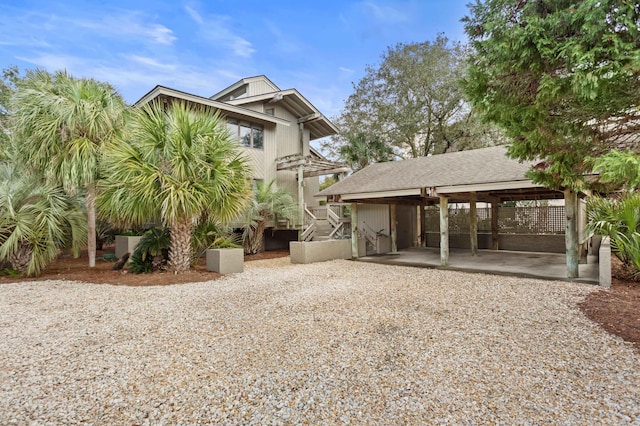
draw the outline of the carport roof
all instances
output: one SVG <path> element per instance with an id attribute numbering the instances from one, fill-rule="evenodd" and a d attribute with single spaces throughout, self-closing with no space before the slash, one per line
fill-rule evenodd
<path id="1" fill-rule="evenodd" d="M 366 167 L 343 180 L 322 191 L 317 195 L 346 200 L 380 199 L 394 197 L 436 197 L 440 195 L 483 192 L 488 196 L 495 196 L 492 191 L 525 191 L 530 194 L 539 191 L 545 192 L 547 196 L 552 195 L 548 190 L 531 182 L 525 175 L 534 162 L 521 162 L 506 156 L 507 149 L 504 145 L 486 148 L 436 155 L 401 161 L 379 163 Z"/>

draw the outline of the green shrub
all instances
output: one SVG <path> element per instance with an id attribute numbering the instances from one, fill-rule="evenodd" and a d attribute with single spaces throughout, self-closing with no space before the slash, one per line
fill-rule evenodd
<path id="1" fill-rule="evenodd" d="M 640 277 L 640 193 L 634 192 L 627 192 L 615 198 L 608 199 L 597 197 L 593 197 L 588 200 L 587 209 L 588 224 L 587 229 L 589 234 L 606 236 L 610 238 L 612 251 L 636 277 Z"/>
<path id="2" fill-rule="evenodd" d="M 169 257 L 170 235 L 168 228 L 152 228 L 145 232 L 136 248 L 130 258 L 129 262 L 129 271 L 133 273 L 146 273 L 151 272 L 165 268 Z"/>

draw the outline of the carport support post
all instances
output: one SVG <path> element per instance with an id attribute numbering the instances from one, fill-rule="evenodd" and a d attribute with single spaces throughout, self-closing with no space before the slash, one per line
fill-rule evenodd
<path id="1" fill-rule="evenodd" d="M 358 222 L 357 213 L 357 203 L 351 203 L 351 242 L 352 258 L 357 260 L 358 256 L 358 230 L 357 226 Z"/>
<path id="2" fill-rule="evenodd" d="M 449 258 L 449 244 L 448 221 L 448 198 L 444 196 L 439 196 L 440 226 L 440 250 L 441 266 L 447 266 Z"/>
<path id="3" fill-rule="evenodd" d="M 390 214 L 391 240 L 391 252 L 394 253 L 398 252 L 397 247 L 397 208 L 396 204 L 390 204 Z"/>
<path id="4" fill-rule="evenodd" d="M 304 169 L 303 165 L 299 165 L 297 173 L 298 195 L 298 210 L 300 225 L 298 236 L 298 241 L 302 241 L 302 237 L 304 230 L 305 220 L 304 197 L 304 191 L 303 187 L 304 183 L 304 175 L 303 173 Z"/>
<path id="5" fill-rule="evenodd" d="M 469 225 L 471 256 L 477 256 L 478 252 L 478 237 L 477 235 L 478 231 L 477 214 L 476 205 L 477 197 L 475 192 L 471 192 L 470 199 L 469 219 L 470 219 Z"/>
<path id="6" fill-rule="evenodd" d="M 569 278 L 579 278 L 578 259 L 578 237 L 577 216 L 578 200 L 577 193 L 569 189 L 564 189 L 566 220 L 565 236 L 566 254 L 567 276 Z"/>
<path id="7" fill-rule="evenodd" d="M 420 209 L 421 231 L 421 246 L 423 247 L 427 247 L 427 240 L 426 219 L 426 204 L 427 203 L 423 202 L 420 205 Z"/>
<path id="8" fill-rule="evenodd" d="M 499 226 L 498 222 L 499 208 L 499 203 L 496 201 L 491 201 L 491 224 L 492 246 L 492 250 L 499 250 Z"/>

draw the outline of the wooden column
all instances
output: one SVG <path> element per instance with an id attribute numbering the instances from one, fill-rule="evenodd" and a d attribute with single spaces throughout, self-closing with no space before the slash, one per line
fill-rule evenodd
<path id="1" fill-rule="evenodd" d="M 298 210 L 300 226 L 298 234 L 298 241 L 302 241 L 302 236 L 304 229 L 305 220 L 304 201 L 304 190 L 303 186 L 304 184 L 303 169 L 303 165 L 299 165 L 297 173 L 298 193 Z"/>
<path id="2" fill-rule="evenodd" d="M 440 251 L 441 265 L 444 266 L 448 265 L 449 255 L 449 243 L 448 220 L 448 198 L 443 196 L 439 196 L 440 204 L 439 203 L 440 217 Z"/>
<path id="3" fill-rule="evenodd" d="M 427 247 L 427 239 L 426 218 L 426 213 L 425 209 L 426 207 L 426 203 L 422 202 L 420 206 L 421 218 L 421 246 L 423 247 Z"/>
<path id="4" fill-rule="evenodd" d="M 498 225 L 499 211 L 499 203 L 496 201 L 491 202 L 491 224 L 492 246 L 492 250 L 499 250 L 499 229 Z"/>
<path id="5" fill-rule="evenodd" d="M 470 221 L 469 226 L 470 240 L 471 256 L 477 256 L 478 252 L 478 229 L 477 214 L 476 205 L 477 197 L 475 192 L 472 192 L 470 198 L 470 204 L 469 215 Z"/>
<path id="6" fill-rule="evenodd" d="M 391 252 L 394 253 L 398 252 L 397 247 L 397 208 L 396 204 L 390 204 L 390 212 L 391 242 Z"/>
<path id="7" fill-rule="evenodd" d="M 565 237 L 566 255 L 567 277 L 570 278 L 579 278 L 578 261 L 578 237 L 577 216 L 578 200 L 577 193 L 568 189 L 564 191 L 566 218 Z"/>
<path id="8" fill-rule="evenodd" d="M 351 241 L 352 259 L 356 259 L 359 257 L 358 252 L 358 225 L 357 219 L 358 221 L 357 214 L 357 203 L 351 203 Z"/>

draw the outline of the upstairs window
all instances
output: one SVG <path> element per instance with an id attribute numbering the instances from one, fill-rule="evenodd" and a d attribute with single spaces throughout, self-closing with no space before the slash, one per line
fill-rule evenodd
<path id="1" fill-rule="evenodd" d="M 257 149 L 264 149 L 264 135 L 263 126 L 257 124 L 229 119 L 227 122 L 227 127 L 232 137 L 242 146 Z"/>

